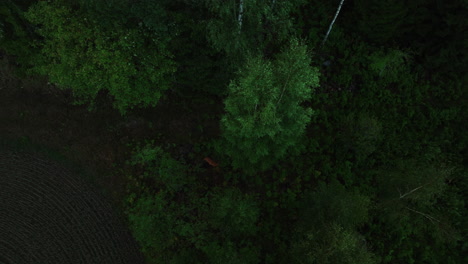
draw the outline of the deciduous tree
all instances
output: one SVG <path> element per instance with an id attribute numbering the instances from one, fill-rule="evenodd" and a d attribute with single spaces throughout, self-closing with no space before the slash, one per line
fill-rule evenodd
<path id="1" fill-rule="evenodd" d="M 288 1 L 230 0 L 205 0 L 206 9 L 210 10 L 211 16 L 206 22 L 207 26 L 207 37 L 215 48 L 228 54 L 233 59 L 245 58 L 252 54 L 262 54 L 273 44 L 281 44 L 288 40 L 294 30 L 292 21 L 291 12 L 297 8 L 305 1 L 301 0 Z"/>
<path id="2" fill-rule="evenodd" d="M 249 172 L 266 170 L 287 154 L 288 151 L 295 152 L 299 149 L 301 136 L 302 136 L 313 112 L 310 108 L 306 108 L 300 105 L 312 96 L 312 87 L 318 87 L 318 71 L 311 66 L 311 59 L 304 45 L 300 45 L 298 41 L 292 41 L 291 45 L 285 50 L 272 62 L 259 57 L 250 58 L 245 66 L 239 73 L 239 77 L 231 82 L 229 86 L 229 94 L 225 101 L 226 115 L 221 119 L 224 143 L 221 151 L 229 155 L 235 168 L 241 168 Z"/>
<path id="3" fill-rule="evenodd" d="M 26 15 L 30 22 L 37 25 L 37 32 L 44 38 L 35 43 L 41 50 L 34 59 L 34 72 L 48 76 L 51 82 L 62 88 L 70 88 L 77 97 L 77 103 L 92 103 L 99 91 L 106 90 L 114 99 L 114 105 L 123 114 L 129 109 L 136 107 L 154 106 L 162 96 L 163 91 L 170 88 L 170 76 L 175 70 L 170 54 L 166 51 L 165 41 L 157 38 L 152 32 L 141 26 L 129 27 L 116 23 L 114 28 L 108 28 L 101 26 L 99 22 L 85 13 L 82 9 L 70 6 L 64 1 L 40 1 L 29 9 Z"/>

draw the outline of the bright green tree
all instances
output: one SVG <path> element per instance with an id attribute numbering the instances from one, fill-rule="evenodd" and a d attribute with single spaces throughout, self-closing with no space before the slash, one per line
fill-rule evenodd
<path id="1" fill-rule="evenodd" d="M 136 106 L 143 107 L 155 105 L 162 96 L 162 92 L 170 87 L 170 74 L 176 70 L 166 49 L 165 40 L 155 35 L 145 27 L 136 25 L 128 27 L 116 21 L 113 27 L 105 27 L 82 9 L 69 6 L 66 1 L 40 1 L 29 9 L 25 16 L 32 23 L 37 25 L 37 33 L 44 38 L 35 44 L 41 49 L 34 59 L 34 72 L 48 76 L 51 82 L 62 88 L 70 88 L 77 97 L 79 103 L 92 103 L 99 92 L 105 90 L 114 98 L 114 105 L 122 114 Z"/>
<path id="2" fill-rule="evenodd" d="M 317 70 L 311 66 L 310 56 L 307 52 L 306 46 L 300 45 L 298 41 L 292 41 L 291 45 L 285 50 L 272 62 L 257 57 L 249 59 L 246 65 L 239 73 L 239 77 L 229 84 L 229 94 L 225 101 L 225 107 L 226 113 L 222 119 L 223 137 L 224 143 L 219 151 L 229 155 L 235 168 L 241 168 L 249 172 L 266 170 L 289 152 L 297 152 L 303 134 L 313 112 L 313 111 L 300 105 L 312 96 L 312 87 L 317 87 L 319 82 L 318 78 L 319 74 Z"/>

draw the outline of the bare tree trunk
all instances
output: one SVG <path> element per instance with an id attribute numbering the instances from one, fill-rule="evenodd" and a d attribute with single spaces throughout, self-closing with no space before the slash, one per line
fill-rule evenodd
<path id="1" fill-rule="evenodd" d="M 336 12 L 335 16 L 330 25 L 326 34 L 326 35 L 321 44 L 321 46 L 322 48 L 325 43 L 330 33 L 334 23 L 335 23 L 336 20 L 338 16 L 342 6 L 344 2 L 344 0 L 341 0 L 341 1 Z"/>
<path id="2" fill-rule="evenodd" d="M 240 34 L 242 26 L 243 10 L 243 4 L 244 4 L 243 0 L 240 0 L 239 7 L 238 23 L 239 27 L 239 34 Z"/>
<path id="3" fill-rule="evenodd" d="M 407 209 L 423 216 L 429 220 L 431 221 L 431 223 L 435 224 L 434 221 L 439 222 L 439 223 L 441 222 L 437 219 L 429 215 L 416 210 L 412 209 L 408 207 L 405 208 Z"/>
<path id="4" fill-rule="evenodd" d="M 426 185 L 428 184 L 426 184 L 421 186 L 420 186 L 414 189 L 403 194 L 402 194 L 400 190 L 398 188 L 398 191 L 400 195 L 400 197 L 398 198 L 403 199 L 405 196 L 409 195 L 414 192 L 418 190 L 419 189 L 420 189 Z"/>

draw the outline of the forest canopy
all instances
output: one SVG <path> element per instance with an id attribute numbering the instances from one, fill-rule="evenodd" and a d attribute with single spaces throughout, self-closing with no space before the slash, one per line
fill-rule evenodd
<path id="1" fill-rule="evenodd" d="M 17 78 L 46 78 L 57 92 L 65 90 L 73 94 L 73 105 L 87 105 L 91 115 L 100 115 L 102 111 L 115 111 L 125 120 L 147 120 L 149 125 L 141 137 L 134 137 L 126 152 L 115 166 L 115 174 L 122 174 L 126 186 L 121 204 L 133 234 L 149 263 L 468 263 L 466 234 L 467 216 L 464 193 L 467 189 L 467 95 L 468 5 L 466 1 L 420 0 L 407 1 L 385 0 L 288 0 L 160 0 L 114 0 L 108 1 L 86 0 L 6 0 L 0 4 L 0 50 L 14 67 Z"/>

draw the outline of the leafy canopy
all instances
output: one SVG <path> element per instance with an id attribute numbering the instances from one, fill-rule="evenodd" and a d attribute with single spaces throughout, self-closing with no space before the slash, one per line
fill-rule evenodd
<path id="1" fill-rule="evenodd" d="M 370 206 L 370 198 L 355 191 L 349 191 L 342 185 L 336 181 L 331 182 L 333 183 L 327 184 L 321 183 L 314 192 L 307 193 L 301 202 L 301 215 L 299 220 L 294 229 L 294 236 L 291 247 L 291 258 L 294 263 L 347 263 L 351 264 L 358 263 L 375 263 L 375 256 L 365 248 L 364 239 L 356 229 L 368 220 L 368 210 Z"/>
<path id="2" fill-rule="evenodd" d="M 271 62 L 258 57 L 249 59 L 244 68 L 239 73 L 239 77 L 231 82 L 229 86 L 229 94 L 225 101 L 225 107 L 226 113 L 221 121 L 223 130 L 224 146 L 220 151 L 229 155 L 235 168 L 241 168 L 249 172 L 266 170 L 290 151 L 297 149 L 302 136 L 313 112 L 311 109 L 302 107 L 301 103 L 310 98 L 312 93 L 312 87 L 318 87 L 318 70 L 310 66 L 311 60 L 305 46 L 294 40 L 288 48 L 278 55 L 275 61 Z"/>
<path id="3" fill-rule="evenodd" d="M 50 81 L 63 88 L 70 88 L 77 97 L 77 103 L 92 103 L 99 91 L 106 90 L 115 99 L 114 106 L 123 114 L 130 108 L 137 106 L 141 107 L 154 106 L 162 96 L 162 92 L 170 87 L 169 77 L 175 70 L 170 54 L 166 50 L 165 41 L 161 40 L 144 27 L 140 26 L 130 27 L 120 26 L 106 28 L 80 9 L 72 8 L 62 1 L 56 1 L 50 2 L 40 1 L 29 9 L 25 16 L 31 22 L 37 25 L 37 32 L 44 38 L 35 43 L 41 49 L 34 59 L 34 72 L 48 76 Z"/>
<path id="4" fill-rule="evenodd" d="M 235 56 L 248 51 L 255 53 L 262 52 L 269 45 L 276 43 L 282 43 L 288 39 L 294 30 L 293 24 L 293 20 L 290 13 L 296 9 L 306 1 L 301 0 L 285 1 L 270 1 L 248 0 L 236 1 L 204 0 L 203 2 L 209 12 L 210 18 L 206 21 L 207 33 L 207 37 L 212 44 L 216 49 L 225 51 L 227 54 Z"/>

